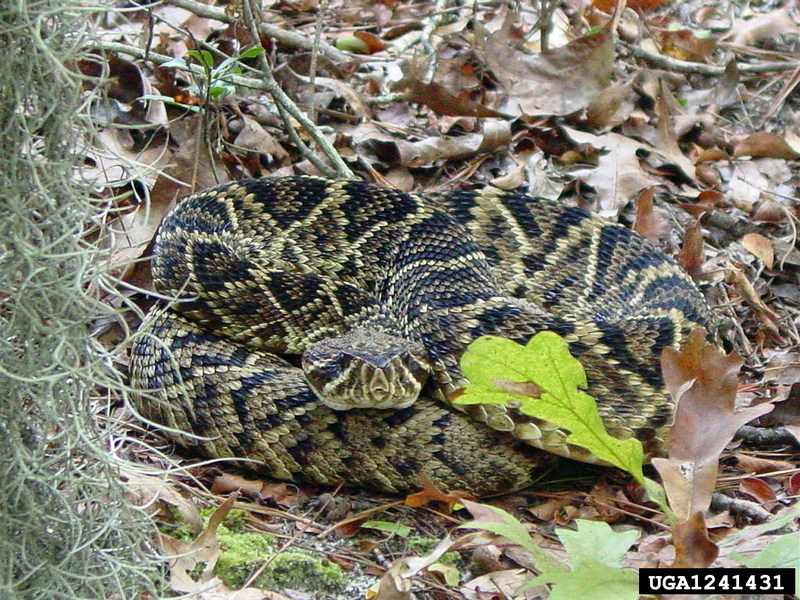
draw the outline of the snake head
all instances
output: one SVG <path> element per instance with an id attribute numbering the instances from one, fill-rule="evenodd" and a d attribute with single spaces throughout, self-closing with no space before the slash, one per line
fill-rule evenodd
<path id="1" fill-rule="evenodd" d="M 302 357 L 302 366 L 308 384 L 324 405 L 335 410 L 347 410 L 355 408 L 401 409 L 409 406 L 415 402 L 431 371 L 426 352 L 421 343 L 377 331 L 356 330 L 342 336 L 323 340 L 307 347 Z"/>

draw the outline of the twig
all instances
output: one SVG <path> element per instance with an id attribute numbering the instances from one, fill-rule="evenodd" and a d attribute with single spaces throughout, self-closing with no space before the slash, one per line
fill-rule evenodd
<path id="1" fill-rule="evenodd" d="M 283 44 L 308 50 L 312 50 L 314 45 L 313 41 L 302 35 L 261 22 L 258 27 L 262 35 L 270 37 Z M 235 23 L 236 19 L 226 13 L 223 9 L 201 3 L 194 0 L 167 0 L 168 4 L 185 9 L 198 16 L 212 19 L 227 23 Z M 323 41 L 319 45 L 319 51 L 328 58 L 338 63 L 355 61 L 360 59 L 343 52 Z"/>
<path id="2" fill-rule="evenodd" d="M 329 3 L 329 0 L 321 0 L 317 10 L 317 23 L 315 29 L 314 43 L 312 50 L 308 76 L 312 101 L 308 104 L 308 111 L 310 119 L 316 123 L 316 106 L 313 100 L 316 90 L 315 80 L 317 71 L 317 67 L 323 24 L 326 20 Z"/>
<path id="3" fill-rule="evenodd" d="M 323 173 L 327 175 L 336 175 L 346 178 L 354 177 L 352 172 L 335 149 L 323 135 L 311 120 L 297 106 L 275 81 L 271 67 L 264 53 L 259 55 L 262 73 L 267 90 L 271 95 L 278 106 L 286 126 L 287 133 L 305 156 Z M 294 128 L 289 117 L 296 119 L 314 140 L 322 151 L 335 166 L 335 173 L 301 141 Z M 258 28 L 255 19 L 255 12 L 251 4 L 252 0 L 245 0 L 243 4 L 246 23 L 254 40 L 258 42 Z"/>
<path id="4" fill-rule="evenodd" d="M 433 32 L 441 22 L 443 18 L 448 0 L 436 0 L 434 12 L 425 22 L 420 40 L 424 50 L 429 55 L 430 60 L 427 66 L 424 81 L 429 82 L 433 81 L 437 64 L 437 58 L 436 49 L 431 40 Z"/>
<path id="5" fill-rule="evenodd" d="M 688 74 L 697 74 L 711 76 L 721 76 L 725 71 L 725 67 L 685 61 L 654 53 L 639 46 L 626 45 L 634 56 L 644 59 L 659 67 L 672 71 Z M 800 61 L 787 61 L 785 62 L 774 62 L 755 64 L 741 64 L 737 65 L 739 72 L 746 73 L 767 73 L 787 71 L 800 68 Z"/>
<path id="6" fill-rule="evenodd" d="M 231 74 L 227 74 L 221 79 L 238 86 L 262 90 L 271 94 L 279 108 L 285 110 L 302 125 L 317 142 L 321 148 L 336 166 L 337 174 L 343 177 L 353 177 L 352 172 L 343 161 L 336 151 L 317 129 L 283 91 L 274 79 L 270 80 L 257 79 Z M 173 57 L 153 52 L 146 52 L 142 49 L 119 43 L 104 43 L 94 42 L 89 45 L 90 48 L 111 53 L 120 53 L 161 64 L 173 60 Z M 197 65 L 188 64 L 187 69 L 192 73 L 202 76 L 206 75 L 205 70 Z M 287 132 L 294 142 L 297 135 L 292 127 Z M 323 163 L 320 169 L 323 173 L 330 169 Z"/>

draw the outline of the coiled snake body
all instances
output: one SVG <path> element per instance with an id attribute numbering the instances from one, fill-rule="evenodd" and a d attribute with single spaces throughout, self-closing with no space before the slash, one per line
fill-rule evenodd
<path id="1" fill-rule="evenodd" d="M 581 210 L 518 194 L 495 191 L 457 192 L 426 198 L 356 181 L 290 177 L 241 181 L 204 191 L 185 200 L 163 221 L 157 239 L 153 266 L 157 290 L 178 299 L 146 321 L 132 351 L 131 372 L 134 387 L 155 391 L 138 397 L 137 407 L 148 418 L 167 426 L 175 442 L 209 456 L 247 458 L 276 478 L 322 484 L 349 483 L 393 492 L 418 487 L 423 476 L 441 486 L 488 494 L 524 484 L 541 458 L 533 447 L 587 461 L 592 458 L 565 443 L 565 432 L 507 408 L 487 405 L 462 411 L 447 402 L 465 383 L 457 362 L 469 342 L 486 333 L 524 342 L 541 329 L 562 334 L 587 371 L 590 392 L 597 400 L 605 424 L 615 436 L 640 438 L 651 451 L 657 446 L 671 418 L 672 404 L 663 392 L 657 361 L 663 347 L 679 345 L 692 327 L 709 325 L 708 307 L 686 274 L 642 237 Z"/>

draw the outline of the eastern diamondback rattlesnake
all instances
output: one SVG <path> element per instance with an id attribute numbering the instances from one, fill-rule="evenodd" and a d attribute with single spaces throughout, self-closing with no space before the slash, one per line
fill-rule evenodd
<path id="1" fill-rule="evenodd" d="M 174 430 L 172 439 L 209 456 L 248 458 L 273 477 L 323 484 L 343 482 L 390 491 L 417 488 L 423 475 L 442 486 L 485 493 L 524 484 L 540 458 L 531 446 L 585 460 L 592 459 L 564 442 L 565 432 L 497 406 L 472 407 L 465 413 L 449 405 L 446 399 L 465 384 L 457 362 L 469 342 L 486 333 L 525 342 L 536 332 L 549 329 L 563 336 L 588 373 L 589 391 L 597 400 L 605 423 L 614 436 L 638 436 L 650 451 L 656 447 L 671 419 L 672 404 L 663 392 L 658 360 L 662 348 L 679 345 L 692 327 L 710 325 L 708 307 L 690 279 L 674 262 L 637 234 L 577 209 L 524 195 L 491 190 L 454 192 L 427 198 L 357 181 L 293 177 L 239 181 L 201 192 L 185 200 L 161 223 L 153 264 L 157 290 L 179 300 L 154 313 L 134 345 L 131 368 L 133 385 L 155 391 L 137 401 L 143 415 Z"/>

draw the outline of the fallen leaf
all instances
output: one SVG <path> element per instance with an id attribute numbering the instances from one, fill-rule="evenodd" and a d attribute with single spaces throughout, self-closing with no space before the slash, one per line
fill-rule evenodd
<path id="1" fill-rule="evenodd" d="M 762 458 L 740 453 L 735 453 L 734 456 L 737 461 L 737 467 L 745 472 L 753 474 L 765 474 L 783 471 L 790 471 L 796 467 L 793 463 L 771 459 Z M 777 411 L 781 403 L 775 403 L 775 409 L 772 414 Z"/>
<path id="2" fill-rule="evenodd" d="M 687 29 L 680 29 L 678 30 L 667 30 L 660 33 L 660 40 L 663 54 L 683 61 L 704 62 L 707 57 L 713 52 L 717 45 L 717 40 L 711 37 L 699 37 L 694 31 Z"/>
<path id="3" fill-rule="evenodd" d="M 658 153 L 655 149 L 643 143 L 613 132 L 607 133 L 599 136 L 568 127 L 564 127 L 564 131 L 576 145 L 588 145 L 603 152 L 599 154 L 596 167 L 574 170 L 571 174 L 594 188 L 598 198 L 597 214 L 616 221 L 620 212 L 636 194 L 645 188 L 660 184 L 656 178 L 643 170 L 641 166 L 640 153 Z"/>
<path id="4" fill-rule="evenodd" d="M 719 192 L 712 190 L 703 190 L 693 202 L 679 202 L 679 206 L 688 213 L 698 219 L 702 214 L 720 206 L 724 205 L 724 196 Z"/>
<path id="5" fill-rule="evenodd" d="M 665 224 L 664 220 L 659 214 L 654 211 L 654 205 L 653 200 L 654 192 L 654 188 L 650 187 L 642 191 L 637 197 L 635 201 L 635 217 L 633 226 L 633 230 L 654 243 L 658 242 L 660 233 L 664 230 Z"/>
<path id="6" fill-rule="evenodd" d="M 749 233 L 744 235 L 741 241 L 742 245 L 750 252 L 764 263 L 767 268 L 772 268 L 774 260 L 774 252 L 770 240 L 757 233 Z"/>
<path id="7" fill-rule="evenodd" d="M 423 557 L 406 557 L 396 560 L 381 578 L 379 582 L 367 591 L 367 598 L 375 600 L 410 600 L 414 597 L 411 592 L 412 579 L 425 569 L 434 564 L 447 552 L 467 546 L 471 540 L 479 534 L 466 535 L 455 542 L 448 533 L 431 553 Z"/>
<path id="8" fill-rule="evenodd" d="M 404 502 L 406 506 L 415 507 L 420 507 L 435 502 L 440 502 L 446 505 L 449 511 L 453 510 L 454 505 L 461 503 L 466 494 L 460 493 L 454 493 L 450 494 L 443 492 L 436 487 L 427 476 L 422 475 L 420 479 L 423 487 L 422 491 L 407 496 Z"/>
<path id="9" fill-rule="evenodd" d="M 760 40 L 775 37 L 785 33 L 800 32 L 800 28 L 785 7 L 765 14 L 757 14 L 748 19 L 737 19 L 731 27 L 729 31 L 722 39 L 734 38 L 729 41 L 734 45 L 748 46 Z"/>
<path id="10" fill-rule="evenodd" d="M 766 157 L 781 158 L 789 160 L 795 160 L 800 158 L 800 152 L 790 146 L 784 137 L 774 132 L 755 132 L 736 145 L 733 152 L 733 156 L 738 158 L 743 156 L 758 157 Z"/>
<path id="11" fill-rule="evenodd" d="M 234 141 L 234 146 L 236 148 L 267 155 L 270 157 L 270 162 L 276 162 L 281 163 L 288 157 L 288 153 L 271 134 L 266 131 L 256 120 L 248 116 L 244 116 L 244 126 Z"/>
<path id="12" fill-rule="evenodd" d="M 327 88 L 333 91 L 337 97 L 344 99 L 356 115 L 364 119 L 372 119 L 373 115 L 371 110 L 364 100 L 359 92 L 348 82 L 326 77 L 317 76 L 314 80 L 314 84 Z M 302 81 L 311 84 L 311 78 L 294 73 L 295 77 Z"/>
<path id="13" fill-rule="evenodd" d="M 423 104 L 438 114 L 452 116 L 495 117 L 503 117 L 503 114 L 468 98 L 453 94 L 442 85 L 435 82 L 427 83 L 417 80 L 406 82 L 408 93 L 408 101 Z"/>
<path id="14" fill-rule="evenodd" d="M 766 510 L 771 511 L 777 504 L 777 498 L 773 489 L 764 481 L 758 478 L 746 478 L 740 481 L 739 487 L 739 491 L 756 499 L 759 503 L 763 505 Z"/>
<path id="15" fill-rule="evenodd" d="M 386 48 L 387 44 L 375 35 L 366 31 L 356 31 L 353 35 L 365 43 L 369 54 L 371 54 L 382 50 Z"/>
<path id="16" fill-rule="evenodd" d="M 661 364 L 666 387 L 677 405 L 673 427 L 668 437 L 668 458 L 654 458 L 652 462 L 660 474 L 672 508 L 679 521 L 687 521 L 696 513 L 704 514 L 709 507 L 716 480 L 719 456 L 739 428 L 746 423 L 772 410 L 772 405 L 767 403 L 736 410 L 736 394 L 738 383 L 738 372 L 744 361 L 736 355 L 723 355 L 713 345 L 706 343 L 706 331 L 700 327 L 692 331 L 682 351 L 667 347 L 662 353 Z"/>
<path id="17" fill-rule="evenodd" d="M 177 592 L 189 593 L 212 589 L 216 586 L 222 586 L 221 580 L 213 575 L 213 570 L 219 557 L 220 549 L 216 536 L 216 532 L 237 499 L 237 495 L 233 494 L 221 504 L 210 517 L 206 528 L 190 545 L 174 538 L 161 534 L 159 539 L 163 553 L 169 561 L 170 581 L 173 590 Z M 197 569 L 203 567 L 198 579 L 189 574 L 196 573 Z"/>
<path id="18" fill-rule="evenodd" d="M 459 588 L 459 592 L 468 600 L 498 600 L 506 598 L 513 598 L 522 600 L 531 599 L 536 599 L 545 597 L 548 591 L 547 587 L 543 585 L 526 590 L 520 594 L 518 592 L 519 588 L 532 578 L 530 572 L 525 569 L 507 569 L 505 570 L 493 571 L 472 579 Z"/>
<path id="19" fill-rule="evenodd" d="M 201 531 L 203 523 L 199 510 L 196 505 L 178 493 L 163 477 L 138 473 L 124 470 L 120 475 L 125 486 L 130 492 L 133 503 L 138 506 L 151 506 L 157 503 L 162 503 L 177 511 L 182 519 L 195 531 Z"/>
<path id="20" fill-rule="evenodd" d="M 352 129 L 351 133 L 356 150 L 368 164 L 382 162 L 392 166 L 405 166 L 418 167 L 444 159 L 470 156 L 507 146 L 511 140 L 511 128 L 509 122 L 500 120 L 487 120 L 482 123 L 483 132 L 449 137 L 430 137 L 416 142 L 412 142 L 390 136 L 382 131 L 372 123 L 364 123 Z"/>
<path id="21" fill-rule="evenodd" d="M 602 131 L 622 124 L 629 118 L 634 108 L 634 104 L 632 96 L 633 78 L 625 81 L 612 84 L 604 89 L 590 101 L 585 111 L 584 123 L 596 131 Z"/>
<path id="22" fill-rule="evenodd" d="M 758 318 L 762 326 L 777 340 L 782 340 L 780 332 L 776 324 L 779 317 L 775 312 L 766 305 L 753 285 L 741 270 L 734 267 L 729 272 L 727 278 L 735 287 L 737 291 L 754 309 L 755 314 Z"/>
<path id="23" fill-rule="evenodd" d="M 652 11 L 669 0 L 628 0 L 626 6 L 630 9 L 646 13 Z M 617 3 L 617 0 L 593 0 L 592 5 L 596 8 L 607 13 L 613 9 Z"/>
<path id="24" fill-rule="evenodd" d="M 705 568 L 710 566 L 716 559 L 719 554 L 719 549 L 715 543 L 710 540 L 702 512 L 696 512 L 688 519 L 677 523 L 673 528 L 672 532 L 676 553 L 675 559 L 670 568 Z"/>
<path id="25" fill-rule="evenodd" d="M 684 239 L 684 243 L 678 255 L 678 263 L 689 275 L 693 276 L 698 275 L 705 261 L 704 254 L 704 243 L 702 230 L 699 221 L 695 221 L 686 231 Z"/>
<path id="26" fill-rule="evenodd" d="M 459 528 L 479 529 L 496 534 L 519 546 L 528 552 L 531 560 L 538 570 L 552 572 L 565 571 L 567 567 L 565 561 L 539 547 L 533 540 L 526 527 L 509 513 L 497 507 L 464 500 L 464 505 L 470 512 L 475 520 L 460 525 Z"/>
<path id="27" fill-rule="evenodd" d="M 595 34 L 578 38 L 559 48 L 548 50 L 532 56 L 521 52 L 510 33 L 512 22 L 509 18 L 498 33 L 490 34 L 478 20 L 474 22 L 476 38 L 484 53 L 484 58 L 508 96 L 500 111 L 514 116 L 544 114 L 569 114 L 583 109 L 609 85 L 615 54 L 611 31 L 608 25 Z"/>

